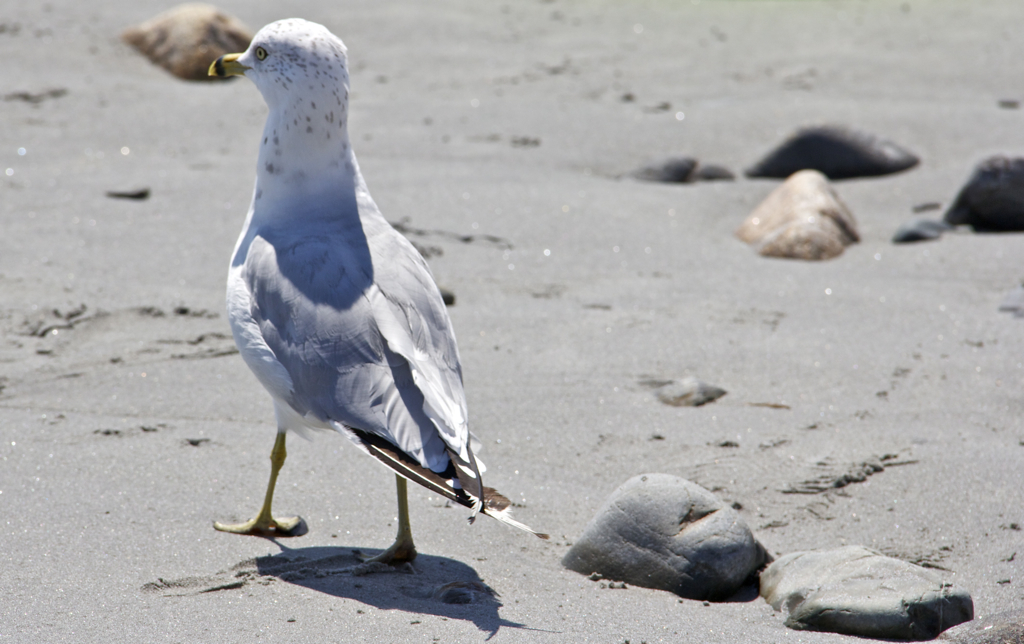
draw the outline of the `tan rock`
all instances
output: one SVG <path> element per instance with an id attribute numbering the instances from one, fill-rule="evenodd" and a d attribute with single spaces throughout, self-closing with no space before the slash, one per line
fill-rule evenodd
<path id="1" fill-rule="evenodd" d="M 757 206 L 735 233 L 742 241 L 756 245 L 758 252 L 765 256 L 814 260 L 828 259 L 841 254 L 846 246 L 859 241 L 855 220 L 852 214 L 839 198 L 824 175 L 814 170 L 803 170 L 792 175 Z"/>
<path id="2" fill-rule="evenodd" d="M 253 35 L 239 20 L 220 11 L 215 6 L 199 3 L 190 3 L 177 6 L 139 25 L 125 30 L 122 35 L 123 40 L 145 55 L 153 62 L 180 78 L 188 80 L 209 80 L 208 68 L 215 59 L 223 54 L 246 51 Z"/>
<path id="3" fill-rule="evenodd" d="M 832 219 L 815 214 L 808 214 L 787 223 L 762 239 L 757 249 L 762 256 L 811 260 L 829 259 L 841 255 L 845 247 L 842 232 Z"/>

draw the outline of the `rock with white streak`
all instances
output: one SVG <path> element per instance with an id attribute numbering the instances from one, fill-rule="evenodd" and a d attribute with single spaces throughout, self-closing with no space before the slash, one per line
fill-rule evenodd
<path id="1" fill-rule="evenodd" d="M 686 598 L 701 600 L 723 600 L 736 593 L 752 575 L 770 558 L 736 510 L 699 485 L 678 477 L 666 474 L 645 474 L 629 480 L 612 493 L 563 559 L 563 566 L 586 575 L 596 573 L 604 578 L 626 582 L 633 585 L 670 591 Z"/>

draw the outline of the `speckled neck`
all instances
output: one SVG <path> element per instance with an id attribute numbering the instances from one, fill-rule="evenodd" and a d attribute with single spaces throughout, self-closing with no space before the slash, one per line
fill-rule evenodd
<path id="1" fill-rule="evenodd" d="M 351 208 L 345 208 L 346 204 L 355 206 L 357 189 L 366 189 L 350 144 L 343 111 L 340 116 L 328 110 L 319 123 L 314 123 L 307 110 L 305 115 L 291 105 L 271 111 L 266 124 L 258 158 L 256 195 L 257 209 L 265 199 L 268 206 L 276 202 L 298 204 L 336 204 L 343 212 L 337 214 L 358 214 Z M 330 215 L 330 213 L 309 212 L 313 215 Z"/>
<path id="2" fill-rule="evenodd" d="M 287 217 L 358 217 L 358 202 L 369 198 L 350 144 L 347 128 L 349 81 L 345 49 L 342 42 L 321 26 L 301 21 L 283 21 L 267 26 L 257 34 L 242 60 L 253 69 L 247 75 L 255 82 L 270 110 L 264 130 L 257 165 L 257 181 L 254 203 L 257 218 L 272 218 L 282 213 L 287 203 Z M 254 57 L 253 51 L 261 51 L 262 58 Z"/>

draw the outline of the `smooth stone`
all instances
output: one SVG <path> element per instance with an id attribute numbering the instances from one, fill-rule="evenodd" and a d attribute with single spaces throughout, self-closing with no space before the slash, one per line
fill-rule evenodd
<path id="1" fill-rule="evenodd" d="M 642 180 L 669 183 L 690 183 L 700 181 L 712 181 L 735 180 L 734 174 L 725 167 L 714 165 L 701 165 L 697 160 L 690 157 L 675 157 L 645 166 L 633 173 L 634 177 Z"/>
<path id="2" fill-rule="evenodd" d="M 187 80 L 205 80 L 218 79 L 208 75 L 208 69 L 215 59 L 227 53 L 244 52 L 248 47 L 253 36 L 239 20 L 220 11 L 215 6 L 199 3 L 190 3 L 176 6 L 137 26 L 129 28 L 122 33 L 123 40 L 145 55 L 153 62 L 178 77 Z"/>
<path id="3" fill-rule="evenodd" d="M 973 601 L 967 592 L 944 582 L 939 575 L 922 567 L 889 557 L 861 546 L 849 546 L 833 550 L 790 553 L 781 557 L 762 572 L 760 578 L 760 594 L 777 610 L 785 610 L 788 614 L 785 624 L 792 629 L 824 631 L 882 639 L 918 640 L 933 639 L 944 630 L 973 618 Z"/>
<path id="4" fill-rule="evenodd" d="M 746 170 L 747 177 L 785 178 L 800 170 L 809 169 L 818 170 L 831 179 L 841 179 L 887 175 L 908 169 L 918 164 L 919 160 L 915 155 L 894 143 L 871 134 L 843 126 L 828 125 L 802 128 L 760 161 Z"/>
<path id="5" fill-rule="evenodd" d="M 840 199 L 824 175 L 814 170 L 804 170 L 794 174 L 768 195 L 745 220 L 735 233 L 738 238 L 755 246 L 762 256 L 812 260 L 824 260 L 840 255 L 846 246 L 859 241 L 856 222 L 848 208 Z"/>
<path id="6" fill-rule="evenodd" d="M 718 387 L 703 382 L 693 377 L 686 377 L 680 381 L 663 385 L 656 390 L 655 394 L 662 403 L 676 407 L 687 406 L 697 407 L 713 401 L 725 395 L 727 391 Z"/>
<path id="7" fill-rule="evenodd" d="M 892 239 L 892 243 L 908 243 L 938 239 L 945 232 L 950 230 L 954 227 L 943 221 L 926 219 L 915 219 L 900 226 L 897 230 Z"/>
<path id="8" fill-rule="evenodd" d="M 979 619 L 961 624 L 942 633 L 938 638 L 943 641 L 949 641 L 959 644 L 1024 644 L 1024 609 L 1018 609 L 998 613 Z"/>
<path id="9" fill-rule="evenodd" d="M 1011 158 L 1003 156 L 994 156 L 980 163 L 944 216 L 944 221 L 951 225 L 970 225 L 975 231 L 990 232 L 1024 231 L 1024 158 Z"/>
<path id="10" fill-rule="evenodd" d="M 697 484 L 669 474 L 645 474 L 631 478 L 611 494 L 562 560 L 565 567 L 585 575 L 596 573 L 602 578 L 626 582 L 633 585 L 670 591 L 684 598 L 700 600 L 722 600 L 734 595 L 754 573 L 770 559 L 737 511 Z"/>

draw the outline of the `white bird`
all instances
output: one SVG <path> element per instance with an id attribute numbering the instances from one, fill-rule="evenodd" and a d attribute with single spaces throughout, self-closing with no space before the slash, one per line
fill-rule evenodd
<path id="1" fill-rule="evenodd" d="M 374 560 L 390 563 L 412 560 L 416 555 L 408 519 L 406 478 L 473 510 L 470 521 L 480 512 L 547 539 L 509 516 L 509 500 L 482 484 L 483 464 L 474 457 L 457 346 L 445 306 L 426 263 L 410 242 L 387 223 L 370 195 L 350 145 L 347 124 L 349 78 L 345 45 L 324 26 L 298 19 L 276 21 L 258 31 L 246 52 L 222 56 L 210 66 L 210 76 L 244 75 L 255 83 L 270 108 L 261 143 L 253 199 L 231 260 L 227 290 L 227 310 L 234 338 L 242 357 L 272 397 L 279 432 L 271 455 L 272 470 L 264 502 L 257 517 L 243 524 L 214 524 L 217 530 L 249 534 L 286 534 L 300 526 L 301 518 L 275 519 L 270 512 L 276 479 L 286 456 L 286 431 L 335 430 L 397 473 L 399 524 L 396 542 Z"/>

